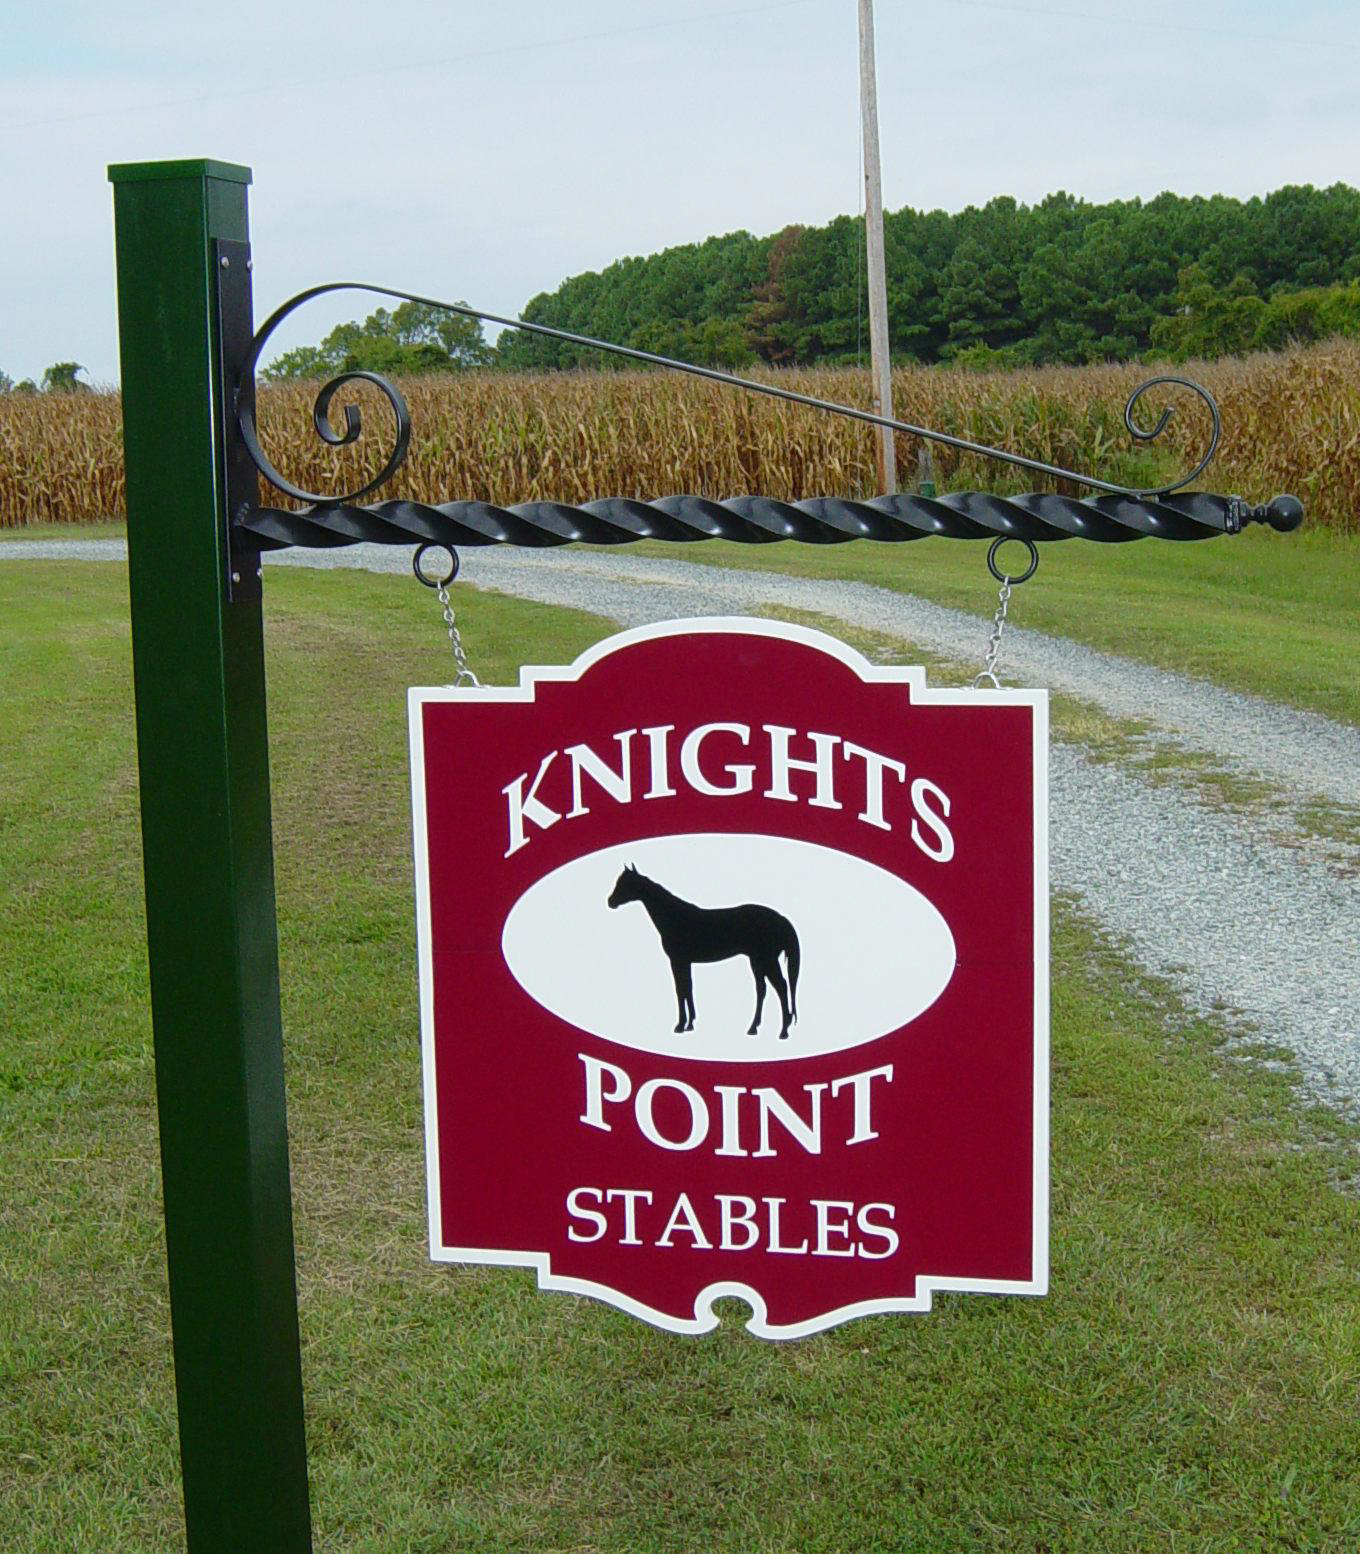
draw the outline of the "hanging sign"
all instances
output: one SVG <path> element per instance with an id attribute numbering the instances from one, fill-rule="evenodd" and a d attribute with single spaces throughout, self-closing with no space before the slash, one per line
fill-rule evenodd
<path id="1" fill-rule="evenodd" d="M 762 620 L 712 619 L 654 625 L 606 639 L 567 668 L 525 668 L 519 687 L 415 688 L 410 697 L 431 1252 L 440 1261 L 533 1266 L 543 1287 L 594 1296 L 675 1333 L 715 1327 L 714 1300 L 740 1296 L 760 1337 L 796 1338 L 863 1314 L 928 1310 L 934 1290 L 1042 1295 L 1047 1287 L 1047 1021 L 1046 694 L 1040 691 L 928 689 L 922 669 L 877 667 L 826 634 Z"/>

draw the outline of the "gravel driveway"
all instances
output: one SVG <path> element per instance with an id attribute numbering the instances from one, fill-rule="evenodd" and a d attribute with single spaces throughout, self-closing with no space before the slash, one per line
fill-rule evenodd
<path id="1" fill-rule="evenodd" d="M 1360 886 L 1240 817 L 1202 803 L 1192 789 L 1153 783 L 1133 769 L 1088 761 L 1079 745 L 1054 745 L 1052 765 L 1052 874 L 1054 887 L 1075 893 L 1148 969 L 1169 978 L 1193 1007 L 1230 1010 L 1239 1030 L 1294 1052 L 1310 1091 L 1360 1113 Z M 775 606 L 827 616 L 969 664 L 979 660 L 986 632 L 977 618 L 867 584 L 813 581 L 671 561 L 565 549 L 528 553 L 487 549 L 462 551 L 463 583 L 586 610 L 629 626 L 668 617 L 739 613 Z M 1344 804 L 1360 801 L 1360 729 L 1135 663 L 1032 631 L 1008 631 L 1001 666 L 1011 680 L 1075 694 L 1115 717 L 1146 719 L 1189 749 L 1206 751 L 1231 768 L 1260 773 L 1300 800 L 1317 794 Z M 288 552 L 270 558 L 271 564 L 354 567 L 409 575 L 410 552 L 402 547 L 357 546 L 340 551 Z M 122 559 L 122 541 L 5 542 L 0 558 Z"/>

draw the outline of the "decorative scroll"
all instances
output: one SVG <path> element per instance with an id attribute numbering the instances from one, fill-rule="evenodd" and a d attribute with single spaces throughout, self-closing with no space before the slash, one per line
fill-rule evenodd
<path id="1" fill-rule="evenodd" d="M 362 415 L 356 403 L 344 404 L 345 432 L 335 433 L 329 422 L 329 410 L 335 394 L 347 383 L 361 381 L 373 384 L 387 400 L 395 421 L 395 434 L 393 447 L 382 469 L 376 477 L 351 491 L 332 499 L 305 490 L 292 483 L 277 470 L 262 448 L 255 421 L 254 395 L 240 395 L 238 403 L 238 422 L 243 442 L 255 466 L 277 489 L 296 500 L 315 503 L 333 500 L 348 502 L 374 491 L 392 477 L 405 461 L 409 450 L 412 423 L 405 398 L 395 386 L 379 375 L 368 371 L 356 370 L 345 372 L 326 382 L 318 392 L 312 412 L 313 426 L 319 438 L 331 447 L 347 446 L 357 441 L 363 433 Z"/>
<path id="2" fill-rule="evenodd" d="M 281 491 L 298 500 L 337 508 L 373 491 L 390 479 L 407 457 L 411 432 L 409 412 L 399 390 L 374 373 L 348 370 L 324 384 L 316 398 L 312 420 L 318 436 L 331 447 L 353 444 L 363 432 L 358 405 L 344 405 L 345 431 L 337 434 L 326 419 L 336 391 L 347 382 L 365 379 L 384 393 L 395 420 L 394 445 L 379 474 L 353 491 L 337 495 L 308 492 L 293 484 L 275 468 L 261 447 L 254 416 L 254 374 L 266 343 L 280 324 L 299 307 L 321 295 L 340 290 L 361 290 L 556 339 L 621 357 L 878 426 L 1111 495 L 1134 498 L 1163 499 L 1191 484 L 1214 459 L 1221 436 L 1221 415 L 1213 397 L 1202 385 L 1175 375 L 1159 375 L 1137 388 L 1126 403 L 1124 420 L 1131 437 L 1140 442 L 1152 442 L 1166 430 L 1174 411 L 1165 406 L 1151 429 L 1140 426 L 1134 415 L 1143 396 L 1156 387 L 1179 387 L 1194 393 L 1210 413 L 1212 431 L 1207 450 L 1189 472 L 1151 489 L 1132 488 L 939 431 L 696 364 L 453 303 L 366 283 L 332 282 L 310 288 L 281 305 L 255 333 L 237 387 L 237 415 L 243 441 L 256 467 Z M 1065 537 L 1085 531 L 1059 522 L 1060 534 L 1031 534 L 1031 538 Z M 1159 529 L 1136 526 L 1139 533 L 1157 533 Z M 985 533 L 1009 532 L 993 526 L 983 528 Z M 854 532 L 823 537 L 855 538 Z M 840 504 L 858 509 L 873 504 Z M 953 531 L 926 528 L 924 533 Z M 909 538 L 916 534 L 878 537 Z M 835 529 L 839 519 L 827 519 Z"/>

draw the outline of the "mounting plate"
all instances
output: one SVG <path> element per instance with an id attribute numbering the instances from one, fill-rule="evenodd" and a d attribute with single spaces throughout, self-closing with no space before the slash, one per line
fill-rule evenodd
<path id="1" fill-rule="evenodd" d="M 257 601 L 262 597 L 262 555 L 255 538 L 239 522 L 259 505 L 259 476 L 241 435 L 238 419 L 238 384 L 252 344 L 253 328 L 250 245 L 245 242 L 219 239 L 214 242 L 220 349 L 219 363 L 222 422 L 219 432 L 226 509 L 219 515 L 222 536 L 225 595 L 229 603 Z M 255 387 L 253 377 L 240 387 L 240 394 L 254 400 Z"/>

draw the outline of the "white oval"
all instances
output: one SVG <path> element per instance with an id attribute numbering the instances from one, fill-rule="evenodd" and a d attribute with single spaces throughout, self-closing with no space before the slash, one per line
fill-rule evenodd
<path id="1" fill-rule="evenodd" d="M 571 861 L 535 882 L 510 909 L 502 935 L 502 951 L 514 978 L 535 1001 L 566 1022 L 612 1042 L 664 1056 L 724 1062 L 778 1061 L 827 1054 L 870 1042 L 909 1023 L 934 1003 L 952 977 L 956 959 L 954 939 L 942 916 L 921 892 L 884 868 L 818 844 L 759 834 L 700 833 L 649 839 L 611 847 Z M 693 965 L 694 1029 L 676 1033 L 678 1002 L 671 966 L 645 906 L 635 901 L 610 910 L 607 900 L 628 864 L 694 906 L 717 908 L 752 903 L 771 907 L 793 923 L 801 946 L 796 1018 L 787 1039 L 780 1039 L 780 1003 L 768 986 L 758 1035 L 747 1035 L 756 1004 L 752 962 L 744 955 Z"/>

